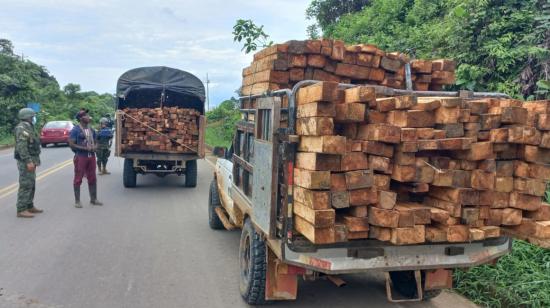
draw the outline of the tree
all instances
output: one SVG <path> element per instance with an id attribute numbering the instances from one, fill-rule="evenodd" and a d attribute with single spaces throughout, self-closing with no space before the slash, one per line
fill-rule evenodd
<path id="1" fill-rule="evenodd" d="M 13 45 L 11 41 L 6 39 L 1 39 L 0 37 L 0 54 L 11 56 L 13 56 L 13 49 L 14 51 Z"/>
<path id="2" fill-rule="evenodd" d="M 247 20 L 239 19 L 236 23 L 233 28 L 234 41 L 238 42 L 240 43 L 244 41 L 242 50 L 244 50 L 247 54 L 260 48 L 264 48 L 272 45 L 274 43 L 268 40 L 269 36 L 263 30 L 264 26 L 258 26 L 251 20 Z"/>
<path id="3" fill-rule="evenodd" d="M 72 99 L 76 98 L 78 94 L 81 90 L 81 86 L 77 84 L 71 83 L 68 84 L 63 87 L 63 91 L 68 98 Z"/>
<path id="4" fill-rule="evenodd" d="M 316 21 L 318 26 L 324 31 L 330 25 L 338 21 L 340 17 L 346 14 L 354 13 L 359 11 L 371 1 L 369 0 L 313 0 L 306 10 L 306 15 L 307 19 Z"/>

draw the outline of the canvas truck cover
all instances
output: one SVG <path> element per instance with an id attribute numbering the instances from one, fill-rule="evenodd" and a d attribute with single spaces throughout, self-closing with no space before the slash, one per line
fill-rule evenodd
<path id="1" fill-rule="evenodd" d="M 177 69 L 161 66 L 143 67 L 130 70 L 121 75 L 117 84 L 117 109 L 132 108 L 180 107 L 187 108 L 194 108 L 204 114 L 204 108 L 205 92 L 203 83 L 197 77 L 190 73 Z"/>

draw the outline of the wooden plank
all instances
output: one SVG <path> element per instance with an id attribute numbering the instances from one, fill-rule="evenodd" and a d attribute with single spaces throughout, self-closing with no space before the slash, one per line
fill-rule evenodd
<path id="1" fill-rule="evenodd" d="M 391 210 L 387 210 L 374 207 L 369 207 L 368 220 L 369 224 L 381 227 L 397 228 L 399 224 L 399 212 Z"/>
<path id="2" fill-rule="evenodd" d="M 430 189 L 429 195 L 436 198 L 447 201 L 451 202 L 458 203 L 465 205 L 479 205 L 479 192 L 474 190 L 470 188 L 460 188 L 442 187 L 432 186 Z"/>
<path id="3" fill-rule="evenodd" d="M 550 220 L 550 204 L 546 203 L 543 202 L 540 208 L 534 211 L 525 211 L 524 214 L 525 217 L 537 221 L 546 221 Z"/>
<path id="4" fill-rule="evenodd" d="M 504 225 L 508 226 L 517 225 L 521 224 L 522 220 L 522 212 L 520 209 L 510 208 L 506 208 L 500 210 L 502 214 L 502 219 L 501 224 Z M 491 217 L 493 217 L 494 213 L 495 210 L 491 210 Z"/>
<path id="5" fill-rule="evenodd" d="M 330 172 L 326 171 L 312 171 L 303 169 L 295 168 L 294 171 L 294 183 L 299 186 L 309 189 L 330 189 L 331 182 L 331 178 Z"/>
<path id="6" fill-rule="evenodd" d="M 401 182 L 414 182 L 416 178 L 416 168 L 417 167 L 413 166 L 393 165 L 393 171 L 391 175 L 392 179 Z"/>
<path id="7" fill-rule="evenodd" d="M 447 231 L 444 229 L 436 227 L 428 226 L 426 226 L 425 231 L 425 237 L 427 242 L 436 242 L 434 243 L 442 242 L 446 242 L 447 240 Z"/>
<path id="8" fill-rule="evenodd" d="M 380 156 L 372 155 L 368 155 L 368 165 L 370 169 L 388 174 L 392 173 L 391 172 L 391 161 L 389 158 Z"/>
<path id="9" fill-rule="evenodd" d="M 318 103 L 313 103 L 302 105 L 297 106 L 297 118 L 318 117 L 336 117 L 336 109 L 334 103 L 320 102 L 316 102 Z"/>
<path id="10" fill-rule="evenodd" d="M 377 191 L 371 188 L 367 188 L 363 189 L 360 189 L 349 191 L 350 202 L 350 206 L 356 206 L 369 205 L 374 204 L 378 202 L 378 196 Z"/>
<path id="11" fill-rule="evenodd" d="M 511 178 L 505 178 L 509 180 L 507 181 L 512 181 L 511 190 L 509 191 L 515 190 L 522 193 L 535 196 L 542 197 L 545 195 L 547 183 L 546 181 L 537 179 L 517 178 L 509 177 Z M 506 182 L 506 187 L 510 186 L 510 184 Z M 497 182 L 496 184 L 497 188 L 499 185 Z M 499 186 L 503 186 L 502 184 Z"/>
<path id="12" fill-rule="evenodd" d="M 388 124 L 404 128 L 404 127 L 413 128 L 429 127 L 433 127 L 435 119 L 433 113 L 428 111 L 416 110 L 409 110 L 405 111 L 401 110 L 393 110 L 388 113 Z"/>
<path id="13" fill-rule="evenodd" d="M 378 193 L 378 203 L 375 205 L 380 208 L 389 210 L 393 209 L 396 203 L 397 199 L 397 195 L 395 192 L 391 191 L 387 191 L 379 190 Z"/>
<path id="14" fill-rule="evenodd" d="M 445 231 L 447 235 L 447 242 L 467 242 L 469 239 L 469 227 L 464 225 L 451 225 L 449 226 L 437 225 L 437 227 Z"/>
<path id="15" fill-rule="evenodd" d="M 362 152 L 349 152 L 351 153 L 346 153 L 341 156 L 341 165 L 340 170 L 345 171 L 364 170 L 369 168 L 369 165 L 367 155 Z"/>
<path id="16" fill-rule="evenodd" d="M 316 210 L 331 209 L 331 196 L 329 191 L 318 191 L 306 189 L 302 187 L 298 186 L 294 186 L 293 191 L 293 196 L 295 201 L 299 202 L 304 205 Z"/>
<path id="17" fill-rule="evenodd" d="M 346 152 L 346 138 L 342 136 L 300 136 L 300 142 L 298 148 L 299 151 L 320 153 L 333 154 L 342 154 Z"/>
<path id="18" fill-rule="evenodd" d="M 330 227 L 334 226 L 335 220 L 335 213 L 334 209 L 315 210 L 299 202 L 294 202 L 293 206 L 293 210 L 294 214 L 299 216 L 308 222 L 316 228 Z"/>
<path id="19" fill-rule="evenodd" d="M 397 228 L 391 229 L 391 238 L 390 242 L 396 245 L 402 245 L 417 244 L 424 243 L 426 238 L 425 229 L 424 225 L 419 225 L 409 228 Z"/>
<path id="20" fill-rule="evenodd" d="M 473 170 L 471 174 L 471 187 L 478 190 L 494 190 L 495 186 L 495 177 L 496 173 L 492 172 L 486 172 L 482 170 Z"/>
<path id="21" fill-rule="evenodd" d="M 389 143 L 400 143 L 401 136 L 401 132 L 400 128 L 395 126 L 382 124 L 369 124 L 365 125 L 360 125 L 358 129 L 358 139 L 364 140 L 375 141 L 379 141 Z"/>
<path id="22" fill-rule="evenodd" d="M 347 89 L 343 92 L 345 93 L 344 100 L 346 104 L 351 103 L 363 103 L 367 104 L 376 100 L 375 87 L 360 86 L 352 88 Z"/>
<path id="23" fill-rule="evenodd" d="M 441 107 L 435 110 L 435 123 L 440 124 L 447 124 L 458 123 L 459 118 L 460 114 L 460 107 L 448 108 Z"/>
<path id="24" fill-rule="evenodd" d="M 380 227 L 371 225 L 369 231 L 369 238 L 374 239 L 376 239 L 380 241 L 390 241 L 391 237 L 391 228 Z"/>
<path id="25" fill-rule="evenodd" d="M 350 215 L 354 217 L 368 217 L 368 206 L 366 205 L 362 205 L 364 206 L 354 206 L 347 209 L 346 212 Z"/>
<path id="26" fill-rule="evenodd" d="M 298 152 L 296 155 L 295 167 L 308 170 L 327 171 L 339 171 L 341 164 L 341 156 L 332 154 L 311 153 L 305 152 Z"/>
<path id="27" fill-rule="evenodd" d="M 334 123 L 332 118 L 328 117 L 310 117 L 308 118 L 298 118 L 296 121 L 296 131 L 298 135 L 307 136 L 313 136 L 334 135 Z"/>
<path id="28" fill-rule="evenodd" d="M 369 227 L 368 218 L 366 217 L 356 217 L 348 215 L 343 215 L 339 216 L 339 222 L 345 224 L 349 232 L 362 232 L 369 231 Z"/>
<path id="29" fill-rule="evenodd" d="M 364 122 L 366 115 L 366 105 L 361 103 L 348 103 L 344 104 L 336 104 L 336 112 L 335 121 L 338 122 L 345 123 Z"/>
<path id="30" fill-rule="evenodd" d="M 346 186 L 347 190 L 352 190 L 364 188 L 368 188 L 373 186 L 374 179 L 372 171 L 368 170 L 359 170 L 357 171 L 351 171 L 345 173 L 345 178 Z"/>
<path id="31" fill-rule="evenodd" d="M 424 203 L 425 205 L 441 209 L 446 211 L 449 212 L 450 216 L 455 217 L 460 217 L 462 213 L 461 214 L 462 207 L 460 203 L 456 203 L 442 200 L 428 196 L 424 199 Z"/>
<path id="32" fill-rule="evenodd" d="M 393 145 L 386 144 L 382 142 L 372 141 L 363 141 L 362 144 L 362 151 L 369 154 L 391 158 L 393 157 L 394 149 Z"/>
<path id="33" fill-rule="evenodd" d="M 317 102 L 332 102 L 338 100 L 338 83 L 334 82 L 319 82 L 319 83 L 299 89 L 297 96 L 297 104 L 300 105 Z"/>
<path id="34" fill-rule="evenodd" d="M 320 228 L 316 228 L 304 219 L 299 216 L 294 216 L 294 226 L 297 231 L 313 243 L 316 244 L 329 244 L 335 242 L 335 233 L 334 227 Z"/>
<path id="35" fill-rule="evenodd" d="M 516 208 L 518 209 L 530 211 L 534 211 L 538 210 L 541 206 L 542 202 L 540 197 L 519 193 L 515 191 L 510 194 L 510 207 Z"/>

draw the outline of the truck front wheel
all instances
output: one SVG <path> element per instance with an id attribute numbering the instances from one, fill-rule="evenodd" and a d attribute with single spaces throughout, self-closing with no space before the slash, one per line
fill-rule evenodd
<path id="1" fill-rule="evenodd" d="M 197 172 L 198 174 L 197 165 L 197 161 L 195 160 L 190 160 L 186 162 L 185 185 L 187 187 L 196 187 L 197 183 Z"/>
<path id="2" fill-rule="evenodd" d="M 244 224 L 241 235 L 239 251 L 240 263 L 240 292 L 243 299 L 250 305 L 261 305 L 266 303 L 265 298 L 266 272 L 267 268 L 266 255 L 267 246 L 260 236 L 256 231 L 252 225 L 250 218 L 247 218 Z"/>
<path id="3" fill-rule="evenodd" d="M 133 160 L 131 159 L 125 159 L 124 161 L 123 174 L 123 183 L 124 187 L 128 188 L 132 188 L 136 187 L 137 179 L 137 174 L 133 168 Z"/>
<path id="4" fill-rule="evenodd" d="M 208 207 L 209 223 L 210 228 L 216 230 L 220 230 L 225 229 L 223 224 L 218 215 L 215 211 L 216 208 L 221 206 L 221 203 L 219 199 L 219 195 L 217 186 L 216 179 L 213 179 L 210 186 L 209 199 Z"/>

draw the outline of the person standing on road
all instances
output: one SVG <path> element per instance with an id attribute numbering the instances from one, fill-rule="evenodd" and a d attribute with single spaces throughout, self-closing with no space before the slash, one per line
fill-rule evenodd
<path id="1" fill-rule="evenodd" d="M 33 202 L 35 193 L 36 171 L 36 167 L 40 165 L 40 142 L 39 137 L 35 130 L 34 125 L 36 121 L 35 112 L 32 108 L 24 108 L 19 111 L 18 115 L 20 122 L 15 128 L 15 143 L 14 158 L 16 159 L 19 173 L 19 185 L 17 199 L 17 217 L 28 218 L 32 218 L 35 214 L 44 212 L 43 210 L 36 208 Z"/>
<path id="2" fill-rule="evenodd" d="M 110 149 L 112 145 L 112 141 L 113 135 L 111 128 L 108 127 L 108 119 L 103 117 L 100 121 L 100 128 L 96 138 L 97 146 L 97 159 L 98 173 L 102 175 L 111 173 L 107 171 L 106 167 L 110 153 Z"/>
<path id="3" fill-rule="evenodd" d="M 90 121 L 91 119 L 88 114 L 88 110 L 80 110 L 76 116 L 76 120 L 80 123 L 72 129 L 69 139 L 69 145 L 75 153 L 74 159 L 73 160 L 75 173 L 73 183 L 76 208 L 82 208 L 82 205 L 80 201 L 80 188 L 84 175 L 87 179 L 90 197 L 90 203 L 93 205 L 104 205 L 97 198 L 96 160 L 95 154 L 96 148 L 95 139 L 96 141 L 96 132 L 90 126 Z"/>
<path id="4" fill-rule="evenodd" d="M 110 114 L 106 114 L 105 116 L 106 122 L 107 120 L 106 126 L 112 130 L 114 127 L 114 121 L 112 119 Z"/>

